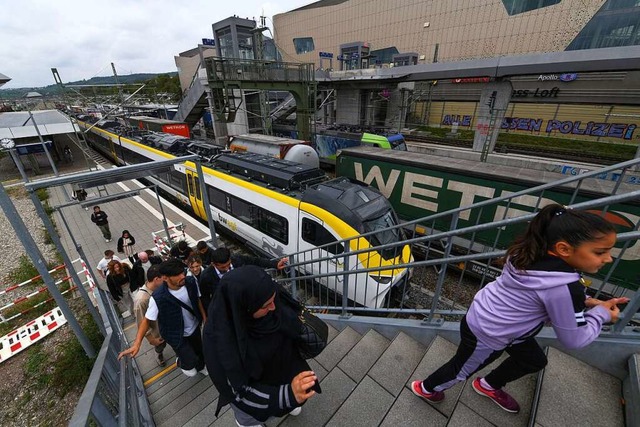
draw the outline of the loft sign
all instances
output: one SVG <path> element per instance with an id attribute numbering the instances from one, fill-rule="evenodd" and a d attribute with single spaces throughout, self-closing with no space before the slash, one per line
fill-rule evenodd
<path id="1" fill-rule="evenodd" d="M 538 87 L 534 90 L 532 89 L 528 89 L 512 90 L 512 98 L 522 98 L 526 97 L 543 98 L 556 98 L 560 91 L 560 87 L 554 87 L 551 89 L 542 89 Z"/>

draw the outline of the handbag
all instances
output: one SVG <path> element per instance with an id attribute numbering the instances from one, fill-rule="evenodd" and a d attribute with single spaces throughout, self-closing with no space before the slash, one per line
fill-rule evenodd
<path id="1" fill-rule="evenodd" d="M 326 323 L 316 316 L 301 303 L 294 298 L 284 287 L 280 287 L 280 293 L 281 297 L 294 311 L 300 321 L 300 332 L 296 341 L 300 354 L 306 359 L 312 358 L 318 356 L 324 349 L 327 345 L 328 337 L 328 327 Z"/>
<path id="2" fill-rule="evenodd" d="M 306 359 L 313 358 L 319 355 L 327 345 L 328 337 L 328 327 L 326 323 L 312 313 L 303 305 L 299 314 L 299 318 L 302 324 L 301 332 L 299 336 L 298 345 L 301 355 Z"/>

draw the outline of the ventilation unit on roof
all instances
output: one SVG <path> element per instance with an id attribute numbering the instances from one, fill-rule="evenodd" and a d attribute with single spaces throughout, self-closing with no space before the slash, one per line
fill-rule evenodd
<path id="1" fill-rule="evenodd" d="M 323 180 L 327 177 L 321 169 L 302 164 L 292 162 L 254 153 L 225 153 L 217 157 L 214 162 L 215 166 L 228 170 L 239 175 L 259 181 L 277 188 L 292 190 L 300 188 Z"/>

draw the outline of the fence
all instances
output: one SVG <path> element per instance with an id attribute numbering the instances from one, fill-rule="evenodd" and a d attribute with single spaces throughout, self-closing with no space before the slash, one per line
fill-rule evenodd
<path id="1" fill-rule="evenodd" d="M 462 316 L 476 292 L 501 271 L 490 264 L 506 252 L 499 245 L 501 234 L 523 228 L 545 202 L 545 191 L 557 186 L 574 186 L 568 205 L 572 208 L 582 210 L 596 210 L 605 215 L 612 212 L 612 208 L 626 202 L 636 203 L 640 196 L 640 190 L 618 193 L 628 169 L 639 163 L 640 158 L 613 166 L 456 209 L 436 214 L 394 227 L 412 230 L 408 239 L 399 238 L 396 242 L 372 247 L 366 244 L 376 233 L 366 233 L 354 238 L 325 245 L 318 249 L 300 252 L 291 256 L 292 275 L 289 279 L 294 293 L 302 293 L 305 299 L 311 300 L 310 307 L 320 310 L 338 311 L 343 315 L 354 313 L 393 313 L 425 317 L 428 322 L 434 322 L 438 316 Z M 618 246 L 612 251 L 615 261 L 598 275 L 589 276 L 592 294 L 599 297 L 604 293 L 614 296 L 629 296 L 631 300 L 615 329 L 619 332 L 634 316 L 640 305 L 640 294 L 637 287 L 637 264 L 640 260 L 638 245 L 640 216 L 636 216 L 634 222 L 624 232 L 618 233 Z M 410 245 L 413 253 L 423 253 L 424 260 L 413 261 L 405 258 L 404 263 L 394 265 L 392 269 L 412 268 L 414 277 L 419 273 L 429 276 L 431 286 L 411 286 L 410 280 L 382 283 L 372 286 L 362 279 L 380 274 L 381 263 L 365 268 L 375 256 L 385 251 L 393 258 L 403 251 L 405 245 Z M 620 178 L 613 187 L 609 196 L 575 203 L 584 181 L 610 171 L 621 169 Z M 368 305 L 354 301 L 353 295 L 373 295 L 382 304 Z M 460 227 L 462 217 L 476 221 L 474 225 Z M 482 212 L 490 209 L 494 210 L 489 220 Z M 319 278 L 328 286 L 320 287 L 315 283 Z M 454 269 L 460 273 L 457 278 L 450 274 Z M 343 280 L 330 280 L 341 275 Z M 523 206 L 529 206 L 528 211 L 521 210 Z"/>

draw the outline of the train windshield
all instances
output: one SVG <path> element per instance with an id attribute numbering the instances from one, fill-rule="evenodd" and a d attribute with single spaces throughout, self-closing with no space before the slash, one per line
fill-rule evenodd
<path id="1" fill-rule="evenodd" d="M 388 229 L 398 224 L 393 211 L 389 210 L 384 215 L 364 222 L 365 233 L 379 231 L 376 233 L 368 236 L 372 246 L 378 246 L 397 243 L 404 239 L 401 229 L 402 228 Z M 399 245 L 394 245 L 379 251 L 385 260 L 393 259 L 402 252 L 402 247 Z"/>
<path id="2" fill-rule="evenodd" d="M 402 134 L 394 134 L 396 135 L 391 135 L 387 137 L 388 140 L 391 147 L 391 149 L 396 150 L 403 151 L 407 151 L 407 148 L 405 140 Z"/>

